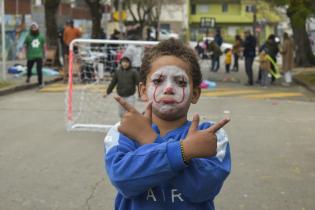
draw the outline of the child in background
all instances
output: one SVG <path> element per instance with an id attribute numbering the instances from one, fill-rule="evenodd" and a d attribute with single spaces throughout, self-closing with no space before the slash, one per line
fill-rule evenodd
<path id="1" fill-rule="evenodd" d="M 267 56 L 268 56 L 264 49 L 263 49 L 259 55 L 259 66 L 261 73 L 261 86 L 266 88 L 269 82 L 269 72 L 271 68 L 271 64 Z"/>
<path id="2" fill-rule="evenodd" d="M 216 124 L 210 121 L 199 124 L 199 115 L 195 114 L 192 121 L 186 120 L 190 104 L 197 104 L 201 91 L 199 87 L 202 77 L 198 60 L 194 51 L 176 40 L 167 40 L 161 42 L 145 53 L 140 72 L 140 92 L 142 99 L 148 103 L 146 111 L 142 114 L 118 95 L 114 98 L 127 110 L 121 122 L 111 129 L 105 138 L 106 156 L 105 154 L 106 169 L 109 177 L 118 192 L 115 202 L 115 210 L 137 210 L 141 209 L 150 210 L 172 210 L 176 209 L 185 210 L 197 209 L 202 210 L 214 210 L 214 199 L 221 189 L 225 180 L 230 173 L 231 165 L 230 152 L 228 138 L 222 127 L 230 120 L 225 118 Z"/>
<path id="3" fill-rule="evenodd" d="M 129 58 L 127 57 L 122 57 L 120 61 L 120 67 L 114 72 L 113 77 L 109 86 L 108 87 L 106 92 L 104 96 L 105 97 L 111 93 L 117 84 L 117 94 L 122 97 L 130 104 L 133 105 L 135 104 L 135 97 L 134 95 L 139 82 L 139 78 L 138 74 L 135 70 L 131 68 L 131 62 Z M 119 106 L 119 115 L 121 119 L 125 111 L 123 107 Z"/>
<path id="4" fill-rule="evenodd" d="M 230 66 L 232 62 L 232 50 L 229 48 L 228 47 L 225 51 L 225 71 L 226 73 L 230 73 Z"/>

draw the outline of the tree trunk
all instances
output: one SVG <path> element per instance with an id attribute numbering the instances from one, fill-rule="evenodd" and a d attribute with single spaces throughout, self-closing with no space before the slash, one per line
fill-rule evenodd
<path id="1" fill-rule="evenodd" d="M 296 12 L 296 7 L 294 8 L 293 9 L 291 5 L 288 9 L 288 10 L 287 14 L 290 19 L 291 25 L 293 30 L 295 47 L 295 62 L 296 66 L 301 67 L 307 67 L 314 66 L 315 64 L 315 57 L 312 51 L 309 39 L 307 34 L 305 25 L 306 23 L 306 18 L 303 18 L 304 23 L 299 23 L 293 18 L 295 17 L 294 12 Z"/>
<path id="2" fill-rule="evenodd" d="M 307 67 L 314 66 L 315 64 L 315 58 L 313 54 L 312 50 L 310 46 L 310 43 L 305 27 L 303 28 L 304 29 L 295 27 L 292 25 L 294 36 L 294 42 L 296 47 L 295 56 L 295 62 L 296 66 L 303 67 Z"/>
<path id="3" fill-rule="evenodd" d="M 92 16 L 92 32 L 91 37 L 97 39 L 95 38 L 99 38 L 101 34 L 101 20 L 102 16 L 100 8 L 101 8 L 100 1 L 98 0 L 97 1 L 85 0 L 85 1 L 89 7 L 91 16 Z"/>
<path id="4" fill-rule="evenodd" d="M 56 58 L 58 58 L 60 50 L 58 48 L 60 47 L 58 44 L 58 33 L 56 17 L 57 11 L 59 6 L 60 0 L 45 0 L 44 6 L 45 8 L 45 14 L 46 34 L 46 44 L 48 48 L 51 47 L 52 47 L 56 48 Z M 56 59 L 54 65 L 60 66 L 60 64 L 59 59 Z"/>
<path id="5" fill-rule="evenodd" d="M 57 28 L 56 15 L 60 1 L 61 0 L 46 0 L 44 6 L 45 4 L 45 13 L 46 31 L 46 40 L 47 46 L 52 47 L 57 47 L 58 39 L 58 33 Z"/>

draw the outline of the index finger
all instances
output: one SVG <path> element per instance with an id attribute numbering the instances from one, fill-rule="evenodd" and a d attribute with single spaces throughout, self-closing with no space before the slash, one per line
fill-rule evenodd
<path id="1" fill-rule="evenodd" d="M 133 111 L 137 112 L 137 110 L 125 100 L 121 97 L 116 95 L 115 97 L 114 95 L 115 100 L 127 111 L 131 112 Z"/>
<path id="2" fill-rule="evenodd" d="M 219 129 L 223 128 L 230 120 L 230 118 L 223 118 L 225 119 L 221 120 L 213 125 L 214 126 L 209 127 L 207 130 L 210 132 L 216 133 Z"/>

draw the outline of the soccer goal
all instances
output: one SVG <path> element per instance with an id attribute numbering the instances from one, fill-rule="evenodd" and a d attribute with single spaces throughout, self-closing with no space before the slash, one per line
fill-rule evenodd
<path id="1" fill-rule="evenodd" d="M 120 59 L 124 56 L 128 56 L 131 60 L 136 59 L 142 60 L 143 54 L 158 42 L 147 41 L 113 40 L 81 39 L 76 39 L 71 42 L 69 49 L 68 82 L 65 101 L 66 105 L 66 124 L 67 130 L 79 130 L 98 131 L 105 132 L 119 121 L 118 112 L 118 105 L 112 96 L 103 97 L 110 82 L 113 74 L 119 65 Z M 139 100 L 136 104 L 141 110 L 143 104 Z"/>

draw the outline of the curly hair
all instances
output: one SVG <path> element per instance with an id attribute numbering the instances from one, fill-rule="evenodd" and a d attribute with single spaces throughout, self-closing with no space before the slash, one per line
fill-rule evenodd
<path id="1" fill-rule="evenodd" d="M 170 56 L 174 56 L 180 59 L 189 65 L 189 74 L 192 78 L 194 88 L 199 86 L 202 80 L 202 76 L 199 63 L 196 54 L 193 49 L 185 45 L 179 41 L 174 39 L 170 39 L 168 40 L 162 41 L 158 44 L 153 47 L 148 49 L 145 51 L 140 70 L 140 78 L 141 82 L 146 83 L 146 78 L 149 73 L 152 66 L 151 66 L 154 61 L 160 57 L 169 55 Z"/>

